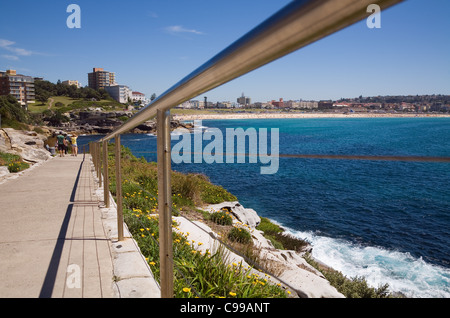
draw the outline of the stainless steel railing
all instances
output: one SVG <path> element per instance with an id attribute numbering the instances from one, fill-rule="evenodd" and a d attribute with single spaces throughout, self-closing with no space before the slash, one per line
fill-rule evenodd
<path id="1" fill-rule="evenodd" d="M 120 160 L 120 135 L 157 115 L 158 191 L 160 246 L 160 275 L 161 297 L 167 298 L 173 296 L 173 280 L 171 212 L 170 145 L 170 131 L 169 110 L 185 101 L 195 97 L 314 42 L 319 40 L 367 17 L 367 7 L 371 4 L 377 4 L 383 10 L 403 0 L 295 0 L 228 47 L 173 86 L 122 125 L 96 142 L 91 143 L 90 147 L 94 163 L 101 187 L 101 166 L 103 165 L 104 206 L 109 206 L 109 188 L 107 162 L 107 142 L 115 137 L 116 179 L 117 194 L 121 194 Z M 118 224 L 118 239 L 123 241 L 123 227 L 122 204 L 117 204 Z"/>

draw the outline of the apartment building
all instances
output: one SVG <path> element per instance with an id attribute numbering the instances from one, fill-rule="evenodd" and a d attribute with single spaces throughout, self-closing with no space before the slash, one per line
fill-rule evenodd
<path id="1" fill-rule="evenodd" d="M 15 97 L 21 105 L 26 107 L 30 103 L 35 103 L 35 96 L 34 79 L 33 77 L 20 74 L 17 74 L 15 70 L 8 70 L 6 71 L 0 71 L 0 95 L 11 95 Z"/>
<path id="2" fill-rule="evenodd" d="M 93 68 L 93 72 L 89 73 L 88 74 L 88 86 L 96 90 L 100 89 L 104 89 L 105 87 L 114 85 L 116 84 L 115 79 L 115 73 L 110 72 L 106 71 L 102 68 Z"/>
<path id="3" fill-rule="evenodd" d="M 68 85 L 71 86 L 69 85 L 74 85 L 78 88 L 82 87 L 81 86 L 81 84 L 76 80 L 65 80 L 67 81 L 63 81 L 62 84 Z"/>
<path id="4" fill-rule="evenodd" d="M 109 94 L 112 98 L 120 103 L 126 103 L 129 101 L 127 100 L 132 100 L 133 94 L 132 96 L 132 91 L 128 86 L 124 85 L 119 85 L 115 84 L 117 85 L 105 86 L 104 88 Z"/>

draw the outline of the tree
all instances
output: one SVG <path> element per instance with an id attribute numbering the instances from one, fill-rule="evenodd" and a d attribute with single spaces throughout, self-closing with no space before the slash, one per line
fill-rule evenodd
<path id="1" fill-rule="evenodd" d="M 14 122 L 29 123 L 29 115 L 12 95 L 8 95 L 6 96 L 0 96 L 0 113 L 2 120 L 2 125 L 4 124 L 8 125 Z"/>
<path id="2" fill-rule="evenodd" d="M 43 104 L 45 104 L 48 100 L 50 97 L 50 93 L 47 91 L 41 90 L 37 90 L 35 94 L 36 98 L 36 100 L 40 101 Z"/>

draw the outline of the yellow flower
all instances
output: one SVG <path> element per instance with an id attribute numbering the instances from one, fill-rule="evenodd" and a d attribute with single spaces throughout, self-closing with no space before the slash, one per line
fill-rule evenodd
<path id="1" fill-rule="evenodd" d="M 236 293 L 230 291 L 229 294 L 229 295 L 234 297 L 235 295 L 236 297 Z"/>
<path id="2" fill-rule="evenodd" d="M 183 287 L 183 292 L 187 292 L 185 293 L 190 292 L 191 289 L 186 287 L 184 289 Z"/>
<path id="3" fill-rule="evenodd" d="M 149 265 L 155 265 L 155 262 L 151 261 L 153 262 L 149 262 Z"/>

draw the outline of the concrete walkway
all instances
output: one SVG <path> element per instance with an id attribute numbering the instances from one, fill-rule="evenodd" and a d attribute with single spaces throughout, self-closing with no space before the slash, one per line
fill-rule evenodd
<path id="1" fill-rule="evenodd" d="M 159 297 L 160 293 L 157 285 L 134 241 L 128 233 L 125 241 L 119 242 L 113 237 L 117 229 L 117 222 L 114 223 L 115 208 L 105 209 L 101 204 L 103 190 L 98 188 L 90 156 L 81 154 L 76 156 L 55 157 L 34 168 L 15 179 L 8 180 L 0 184 L 0 297 L 43 298 L 100 298 Z"/>

